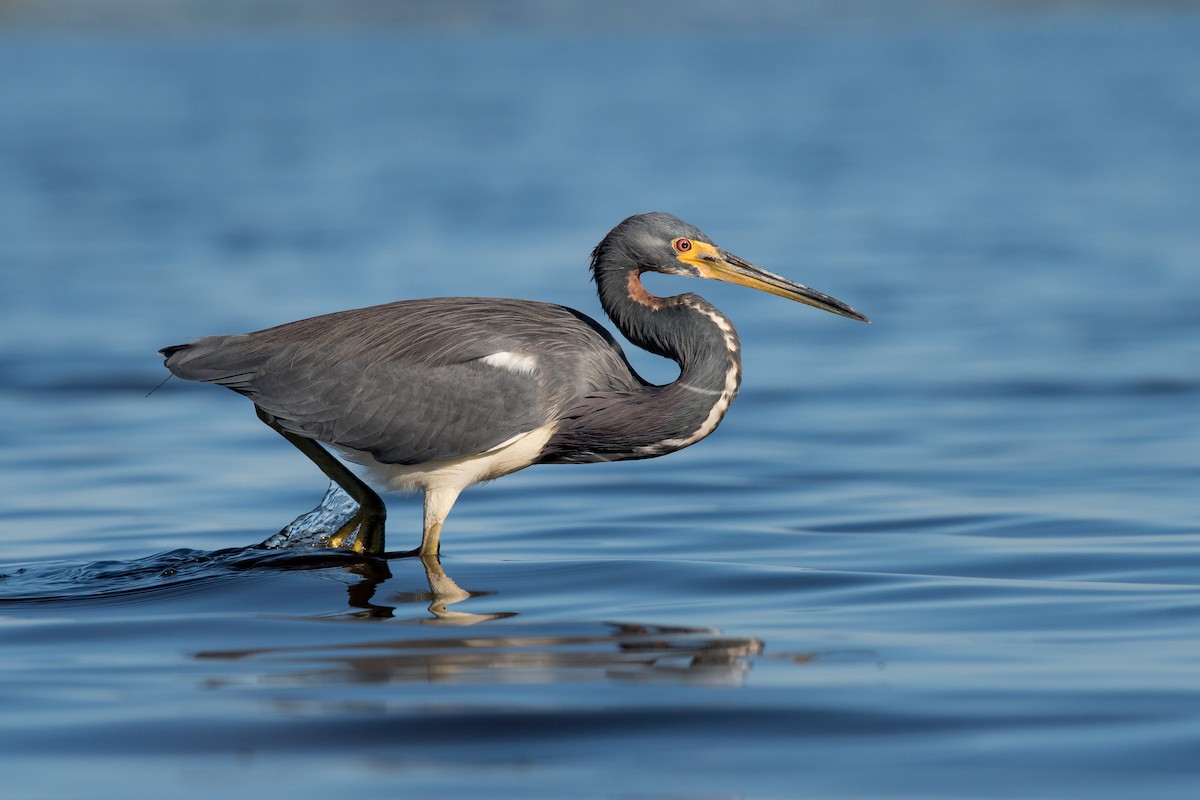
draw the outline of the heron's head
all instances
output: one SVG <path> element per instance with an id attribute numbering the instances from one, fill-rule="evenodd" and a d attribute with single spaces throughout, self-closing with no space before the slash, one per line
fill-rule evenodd
<path id="1" fill-rule="evenodd" d="M 633 215 L 621 222 L 597 245 L 592 255 L 592 270 L 597 282 L 605 272 L 629 273 L 651 271 L 712 279 L 749 287 L 857 320 L 869 322 L 868 318 L 835 298 L 760 268 L 716 246 L 706 234 L 675 216 L 660 211 Z"/>

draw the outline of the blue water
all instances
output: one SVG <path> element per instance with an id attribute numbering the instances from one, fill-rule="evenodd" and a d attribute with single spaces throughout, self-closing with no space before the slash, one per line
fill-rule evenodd
<path id="1" fill-rule="evenodd" d="M 925 23 L 590 35 L 572 30 L 150 34 L 11 33 L 0 36 L 0 734 L 5 796 L 239 797 L 416 796 L 515 798 L 1190 797 L 1200 779 L 1200 310 L 1200 14 L 1183 4 L 990 15 Z M 744 390 L 715 436 L 667 459 L 580 467 L 539 467 L 466 492 L 445 527 L 442 564 L 248 549 L 312 506 L 325 488 L 319 473 L 228 391 L 163 378 L 156 347 L 394 299 L 461 294 L 537 297 L 601 316 L 584 268 L 590 247 L 626 214 L 671 210 L 740 255 L 843 299 L 875 320 L 869 327 L 735 287 L 664 278 L 648 283 L 655 292 L 700 291 L 735 320 L 746 352 Z M 389 547 L 416 546 L 420 503 L 390 499 Z M 632 360 L 650 378 L 671 380 L 671 367 L 639 352 Z"/>

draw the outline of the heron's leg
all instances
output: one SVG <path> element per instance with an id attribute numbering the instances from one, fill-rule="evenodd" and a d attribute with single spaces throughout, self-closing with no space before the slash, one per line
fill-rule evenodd
<path id="1" fill-rule="evenodd" d="M 358 534 L 353 545 L 356 551 L 374 554 L 382 553 L 384 549 L 384 525 L 386 517 L 386 507 L 379 495 L 327 451 L 313 440 L 299 436 L 283 429 L 272 416 L 259 407 L 255 406 L 258 417 L 303 453 L 330 479 L 342 487 L 358 504 L 360 509 L 348 523 L 331 538 L 331 543 L 338 546 L 357 530 Z"/>
<path id="2" fill-rule="evenodd" d="M 422 543 L 417 553 L 423 557 L 436 556 L 440 549 L 440 536 L 442 525 L 461 491 L 461 487 L 448 487 L 450 488 L 430 489 L 426 490 L 424 498 L 424 525 Z"/>

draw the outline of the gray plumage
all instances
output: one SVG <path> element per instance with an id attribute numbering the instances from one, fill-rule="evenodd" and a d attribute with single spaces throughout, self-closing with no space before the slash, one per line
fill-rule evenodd
<path id="1" fill-rule="evenodd" d="M 594 321 L 565 307 L 532 301 L 484 298 L 432 298 L 399 302 L 311 318 L 248 334 L 208 337 L 184 346 L 165 348 L 166 366 L 180 378 L 221 384 L 244 395 L 275 418 L 284 429 L 305 437 L 370 454 L 382 464 L 415 464 L 478 454 L 549 422 L 582 397 L 598 392 L 634 390 L 639 384 L 615 340 Z M 482 361 L 495 353 L 535 353 L 538 367 L 534 374 L 515 372 Z"/>

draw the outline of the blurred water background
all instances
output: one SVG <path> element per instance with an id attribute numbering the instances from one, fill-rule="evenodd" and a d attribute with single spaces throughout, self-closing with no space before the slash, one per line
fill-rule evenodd
<path id="1" fill-rule="evenodd" d="M 6 797 L 469 797 L 516 798 L 1189 797 L 1200 782 L 1200 510 L 1200 8 L 1190 2 L 482 3 L 66 2 L 0 2 L 0 731 Z M 670 458 L 608 465 L 535 468 L 465 493 L 448 521 L 441 566 L 246 550 L 313 505 L 325 486 L 318 472 L 227 391 L 162 378 L 156 347 L 394 299 L 462 294 L 539 298 L 601 315 L 584 267 L 589 249 L 623 216 L 656 208 L 683 216 L 735 253 L 841 298 L 874 318 L 864 326 L 743 289 L 660 278 L 652 292 L 701 291 L 739 325 L 746 360 L 743 393 L 715 436 Z M 416 545 L 420 503 L 391 498 L 389 545 Z M 631 352 L 648 378 L 671 380 L 671 365 Z"/>

